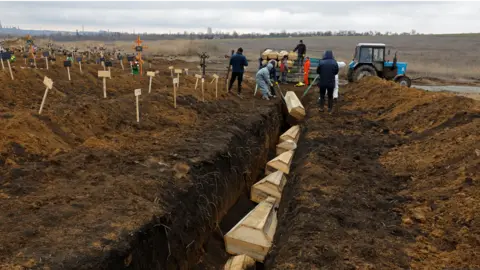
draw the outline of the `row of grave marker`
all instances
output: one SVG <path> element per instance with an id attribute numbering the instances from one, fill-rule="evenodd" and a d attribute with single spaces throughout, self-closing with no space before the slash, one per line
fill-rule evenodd
<path id="1" fill-rule="evenodd" d="M 13 73 L 12 71 L 10 62 L 11 54 L 9 53 L 3 52 L 0 56 L 1 66 L 2 64 L 2 69 L 5 69 L 4 60 L 6 60 L 9 68 L 10 74 L 13 81 L 14 79 Z M 74 61 L 66 60 L 65 62 L 64 60 L 64 65 L 67 69 L 68 80 L 71 81 L 70 71 L 70 67 L 74 64 Z M 108 66 L 108 70 L 110 71 L 110 69 L 113 65 L 111 61 L 105 61 L 105 59 L 101 57 L 100 61 L 105 71 Z M 82 57 L 79 57 L 76 59 L 79 65 L 79 69 L 81 73 L 83 73 L 82 68 Z M 48 52 L 44 52 L 44 56 L 46 63 L 46 69 L 49 70 L 48 59 Z M 124 70 L 123 60 L 120 60 L 122 70 Z M 34 59 L 34 65 L 36 69 L 37 67 L 36 62 Z M 132 67 L 131 61 L 128 62 L 130 62 L 131 69 Z M 129 56 L 129 60 L 132 60 L 130 58 Z"/>
<path id="2" fill-rule="evenodd" d="M 44 94 L 39 110 L 39 114 L 41 114 L 48 94 L 48 90 L 51 90 L 53 87 L 53 81 L 45 75 L 43 83 L 47 87 Z M 109 78 L 111 79 L 111 71 L 100 70 L 98 73 L 98 77 L 103 79 L 103 94 L 104 98 L 107 98 L 106 83 L 106 79 Z M 177 76 L 173 78 L 174 103 L 174 108 L 177 108 L 176 101 L 177 96 L 177 92 L 179 88 L 179 75 L 183 71 L 180 69 L 175 69 Z M 139 113 L 139 103 L 138 98 L 141 94 L 141 89 L 135 89 L 134 94 L 135 92 L 136 102 L 137 122 L 141 121 L 140 120 Z M 149 82 L 148 93 L 151 93 L 152 80 L 155 76 L 157 72 L 149 71 L 145 74 L 149 77 Z M 195 90 L 197 89 L 198 79 L 200 78 L 202 79 L 202 101 L 205 101 L 204 94 L 204 88 L 203 86 L 204 82 L 204 78 L 201 78 L 202 75 L 194 75 L 197 79 Z M 214 73 L 213 78 L 211 83 L 216 82 L 216 93 L 215 95 L 218 99 L 218 82 L 219 76 Z M 69 77 L 70 81 L 70 73 L 68 71 Z M 68 66 L 67 69 L 69 71 Z"/>

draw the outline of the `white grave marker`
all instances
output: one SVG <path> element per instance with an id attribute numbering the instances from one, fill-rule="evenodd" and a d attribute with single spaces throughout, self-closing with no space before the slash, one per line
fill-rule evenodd
<path id="1" fill-rule="evenodd" d="M 7 60 L 8 67 L 10 72 L 11 78 L 13 81 L 14 79 L 13 73 L 11 67 L 10 60 Z"/>
<path id="2" fill-rule="evenodd" d="M 48 92 L 48 90 L 53 88 L 53 81 L 49 78 L 46 76 L 45 75 L 43 83 L 46 87 L 46 89 L 40 106 L 39 113 L 40 114 L 41 114 L 44 106 Z"/>
<path id="3" fill-rule="evenodd" d="M 177 82 L 177 86 L 179 86 L 180 74 L 182 73 L 182 69 L 176 69 L 175 68 L 174 73 L 177 74 L 177 80 L 178 78 Z"/>
<path id="4" fill-rule="evenodd" d="M 134 93 L 136 100 L 136 119 L 138 123 L 140 121 L 139 116 L 139 97 L 141 94 L 141 89 L 136 89 L 135 88 Z"/>
<path id="5" fill-rule="evenodd" d="M 196 80 L 195 87 L 195 91 L 197 88 L 199 79 L 203 78 L 202 77 L 202 75 L 196 74 L 195 75 Z"/>
<path id="6" fill-rule="evenodd" d="M 169 70 L 171 71 L 171 76 L 173 79 L 173 71 L 174 67 L 173 66 L 169 66 Z"/>
<path id="7" fill-rule="evenodd" d="M 174 108 L 176 108 L 176 97 L 177 89 L 179 85 L 179 79 L 177 78 L 173 78 L 173 82 L 174 96 Z"/>
<path id="8" fill-rule="evenodd" d="M 185 71 L 185 75 L 188 75 L 188 68 L 185 68 L 184 71 Z"/>
<path id="9" fill-rule="evenodd" d="M 202 101 L 204 102 L 205 101 L 204 96 L 204 84 L 205 80 L 203 77 L 201 82 L 202 82 L 201 90 L 202 88 Z"/>
<path id="10" fill-rule="evenodd" d="M 98 76 L 99 78 L 103 78 L 103 88 L 104 98 L 106 98 L 107 97 L 106 92 L 106 78 L 110 78 L 111 76 L 109 71 L 98 71 Z"/>
<path id="11" fill-rule="evenodd" d="M 215 80 L 215 91 L 216 89 L 215 95 L 217 99 L 218 97 L 218 82 L 219 76 L 216 74 L 214 74 L 213 77 L 213 79 L 210 84 L 214 82 Z"/>
<path id="12" fill-rule="evenodd" d="M 149 89 L 148 93 L 152 93 L 151 92 L 152 79 L 155 75 L 155 72 L 150 71 L 146 74 L 149 78 L 150 76 L 149 81 Z"/>

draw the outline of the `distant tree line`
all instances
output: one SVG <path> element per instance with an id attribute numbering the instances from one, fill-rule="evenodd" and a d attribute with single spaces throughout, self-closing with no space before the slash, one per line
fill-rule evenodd
<path id="1" fill-rule="evenodd" d="M 378 31 L 358 32 L 353 30 L 331 31 L 319 31 L 297 32 L 288 32 L 284 30 L 280 32 L 272 32 L 267 34 L 263 33 L 248 33 L 240 34 L 235 31 L 231 32 L 218 32 L 210 34 L 204 33 L 187 32 L 187 31 L 175 33 L 162 34 L 142 33 L 136 33 L 116 32 L 104 31 L 83 33 L 78 31 L 74 32 L 54 32 L 47 34 L 40 34 L 34 35 L 34 37 L 41 38 L 50 38 L 54 41 L 71 41 L 92 40 L 92 39 L 101 41 L 130 40 L 134 40 L 137 35 L 141 35 L 142 40 L 162 40 L 185 39 L 195 40 L 206 39 L 236 39 L 269 38 L 305 37 L 326 36 L 387 36 L 410 35 L 419 35 L 415 30 L 408 32 L 397 33 L 395 32 L 385 32 L 383 33 Z M 5 37 L 10 37 L 13 35 L 8 35 Z"/>

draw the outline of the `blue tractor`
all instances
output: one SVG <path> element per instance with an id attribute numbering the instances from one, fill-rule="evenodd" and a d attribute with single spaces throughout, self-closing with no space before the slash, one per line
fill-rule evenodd
<path id="1" fill-rule="evenodd" d="M 366 76 L 376 76 L 388 80 L 392 80 L 400 84 L 400 85 L 410 87 L 411 85 L 411 79 L 406 75 L 407 63 L 405 62 L 397 62 L 397 55 L 396 51 L 392 62 L 385 59 L 386 53 L 390 56 L 390 48 L 387 53 L 385 44 L 379 43 L 360 43 L 356 45 L 354 59 L 350 62 L 347 76 L 349 82 L 355 82 Z"/>

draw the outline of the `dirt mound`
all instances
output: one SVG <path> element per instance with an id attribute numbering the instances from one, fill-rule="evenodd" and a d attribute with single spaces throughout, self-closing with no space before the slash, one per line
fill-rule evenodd
<path id="1" fill-rule="evenodd" d="M 480 116 L 477 101 L 448 94 L 431 93 L 403 87 L 375 78 L 370 78 L 345 87 L 339 111 L 332 116 L 321 114 L 315 109 L 316 97 L 310 97 L 307 119 L 294 162 L 294 173 L 289 179 L 279 212 L 281 222 L 277 231 L 274 247 L 266 264 L 268 269 L 426 269 L 470 269 L 480 267 L 478 250 L 480 233 L 478 227 L 480 200 L 480 181 L 478 173 L 480 169 Z"/>
<path id="2" fill-rule="evenodd" d="M 348 104 L 344 109 L 355 110 L 361 110 L 365 113 L 367 118 L 384 124 L 389 126 L 393 132 L 397 132 L 402 134 L 414 132 L 418 133 L 444 125 L 450 125 L 446 122 L 453 123 L 463 120 L 460 118 L 468 118 L 479 109 L 477 101 L 467 98 L 448 93 L 441 93 L 429 92 L 412 88 L 402 87 L 394 82 L 382 80 L 378 78 L 367 78 L 355 84 L 346 85 L 345 91 L 350 93 L 345 97 Z"/>

